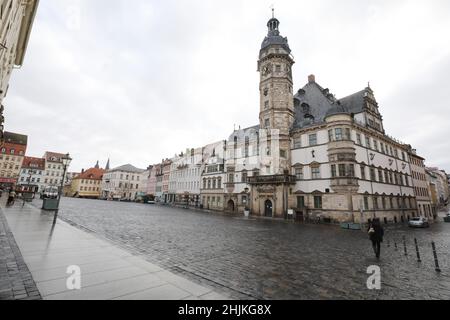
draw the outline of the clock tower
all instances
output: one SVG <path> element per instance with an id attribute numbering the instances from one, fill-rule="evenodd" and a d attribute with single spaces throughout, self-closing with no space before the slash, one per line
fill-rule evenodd
<path id="1" fill-rule="evenodd" d="M 285 174 L 286 170 L 290 170 L 290 130 L 294 121 L 294 103 L 293 90 L 292 67 L 295 63 L 291 54 L 287 38 L 281 36 L 279 30 L 280 21 L 273 16 L 268 22 L 268 34 L 263 41 L 259 56 L 258 67 L 258 71 L 260 74 L 260 112 L 261 140 L 263 148 L 261 152 L 261 174 Z M 265 141 L 267 146 L 263 146 Z"/>
<path id="2" fill-rule="evenodd" d="M 287 218 L 289 210 L 289 190 L 296 182 L 296 177 L 291 175 L 291 155 L 290 130 L 294 122 L 294 100 L 293 91 L 292 68 L 294 61 L 288 44 L 288 40 L 280 35 L 279 28 L 279 21 L 273 16 L 268 23 L 268 34 L 263 41 L 258 62 L 258 71 L 260 75 L 260 103 L 259 160 L 259 173 L 247 179 L 251 187 L 251 210 L 253 214 L 269 217 Z"/>

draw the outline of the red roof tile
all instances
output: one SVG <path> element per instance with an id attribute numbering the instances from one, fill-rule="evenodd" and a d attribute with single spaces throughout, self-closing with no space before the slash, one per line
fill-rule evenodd
<path id="1" fill-rule="evenodd" d="M 107 171 L 103 169 L 94 168 L 92 168 L 88 170 L 74 178 L 75 179 L 97 180 L 102 180 L 103 176 L 103 174 Z"/>

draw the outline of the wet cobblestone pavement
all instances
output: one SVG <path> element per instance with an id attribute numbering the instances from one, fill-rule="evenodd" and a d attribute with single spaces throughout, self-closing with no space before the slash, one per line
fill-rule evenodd
<path id="1" fill-rule="evenodd" d="M 366 232 L 345 230 L 332 226 L 295 224 L 277 221 L 241 218 L 182 209 L 139 204 L 71 199 L 62 199 L 60 217 L 78 226 L 85 227 L 138 254 L 144 255 L 147 260 L 200 283 L 214 286 L 240 299 L 450 299 L 450 224 L 438 223 L 427 229 L 411 229 L 401 226 L 388 228 L 382 248 L 382 258 L 378 262 L 374 257 Z M 366 281 L 369 276 L 366 272 L 370 265 L 380 265 L 382 274 L 382 290 L 367 290 Z M 431 242 L 436 241 L 441 273 L 435 271 Z M 418 240 L 422 262 L 418 264 L 414 244 L 414 237 Z M 405 236 L 408 255 L 404 253 L 402 236 Z M 34 205 L 39 207 L 40 201 L 35 201 Z"/>
<path id="2" fill-rule="evenodd" d="M 41 296 L 38 290 L 30 272 L 26 264 L 10 230 L 1 207 L 0 210 L 0 300 L 41 300 Z"/>

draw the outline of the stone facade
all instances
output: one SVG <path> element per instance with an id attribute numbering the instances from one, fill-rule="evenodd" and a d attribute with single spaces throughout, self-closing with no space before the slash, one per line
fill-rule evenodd
<path id="1" fill-rule="evenodd" d="M 7 94 L 12 71 L 15 66 L 22 66 L 28 42 L 39 1 L 37 0 L 0 0 L 0 141 L 3 137 L 3 100 Z"/>
<path id="2" fill-rule="evenodd" d="M 278 218 L 317 219 L 327 222 L 364 222 L 373 218 L 379 218 L 385 222 L 400 222 L 428 212 L 431 195 L 423 194 L 418 204 L 417 187 L 421 188 L 429 185 L 428 181 L 415 179 L 417 173 L 423 174 L 423 158 L 412 152 L 412 147 L 397 140 L 386 134 L 381 113 L 373 91 L 369 86 L 350 96 L 340 99 L 317 83 L 314 75 L 310 75 L 306 85 L 297 91 L 293 91 L 292 69 L 294 62 L 287 39 L 280 35 L 278 19 L 273 18 L 268 21 L 268 33 L 261 46 L 258 63 L 260 100 L 259 125 L 234 131 L 228 139 L 215 146 L 213 153 L 202 157 L 200 188 L 201 207 L 209 209 L 241 214 L 248 210 L 254 215 Z M 167 161 L 172 163 L 169 171 L 161 169 L 162 183 L 156 179 L 156 192 L 172 194 L 168 199 L 175 199 L 186 179 L 185 170 L 190 170 L 188 157 L 184 154 Z M 436 182 L 437 193 L 443 188 Z M 417 159 L 422 159 L 418 166 Z"/>

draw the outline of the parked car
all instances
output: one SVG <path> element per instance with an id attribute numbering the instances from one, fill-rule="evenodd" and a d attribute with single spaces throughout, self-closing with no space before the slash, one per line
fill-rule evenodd
<path id="1" fill-rule="evenodd" d="M 54 186 L 47 186 L 43 191 L 41 194 L 41 199 L 56 199 L 58 196 L 58 191 L 59 191 L 58 187 Z"/>
<path id="2" fill-rule="evenodd" d="M 409 222 L 409 227 L 420 228 L 427 228 L 429 227 L 429 223 L 427 218 L 423 217 L 415 217 L 417 218 L 412 218 Z"/>

